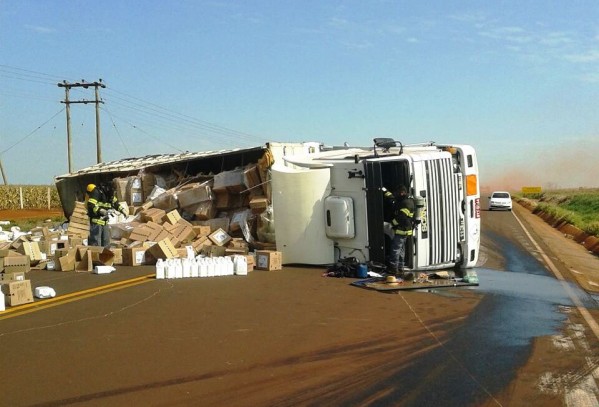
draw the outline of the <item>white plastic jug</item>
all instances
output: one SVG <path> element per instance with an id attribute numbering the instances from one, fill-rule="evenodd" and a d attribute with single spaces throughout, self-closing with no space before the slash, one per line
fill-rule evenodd
<path id="1" fill-rule="evenodd" d="M 191 276 L 192 278 L 199 277 L 199 265 L 196 259 L 194 257 L 191 261 L 190 259 L 191 267 Z"/>
<path id="2" fill-rule="evenodd" d="M 156 265 L 156 279 L 164 279 L 165 277 L 165 264 L 163 260 L 162 259 L 158 259 Z"/>
<path id="3" fill-rule="evenodd" d="M 216 276 L 216 267 L 213 258 L 209 258 L 207 259 L 208 267 L 208 277 L 212 277 Z"/>
<path id="4" fill-rule="evenodd" d="M 166 278 L 170 279 L 175 278 L 175 264 L 173 260 L 174 259 L 168 259 L 166 262 L 165 266 L 166 274 Z"/>
<path id="5" fill-rule="evenodd" d="M 235 266 L 233 260 L 230 256 L 226 256 L 225 258 L 226 272 L 227 275 L 234 275 L 235 273 Z"/>
<path id="6" fill-rule="evenodd" d="M 206 260 L 204 259 L 200 259 L 199 262 L 199 276 L 202 277 L 208 277 L 208 264 Z"/>
<path id="7" fill-rule="evenodd" d="M 183 266 L 181 260 L 181 259 L 176 258 L 178 259 L 174 259 L 175 267 L 175 278 L 183 278 Z"/>
<path id="8" fill-rule="evenodd" d="M 248 273 L 247 260 L 245 256 L 235 256 L 234 260 L 235 274 L 238 275 L 247 275 Z"/>
<path id="9" fill-rule="evenodd" d="M 189 259 L 187 258 L 185 258 L 181 260 L 182 264 L 182 276 L 183 278 L 187 278 L 191 277 L 191 264 Z"/>

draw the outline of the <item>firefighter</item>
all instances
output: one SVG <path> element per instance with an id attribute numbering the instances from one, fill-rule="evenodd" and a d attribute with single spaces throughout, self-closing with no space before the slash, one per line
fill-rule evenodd
<path id="1" fill-rule="evenodd" d="M 391 222 L 393 230 L 393 236 L 391 244 L 390 254 L 388 257 L 388 273 L 396 275 L 408 280 L 413 276 L 412 273 L 404 273 L 405 262 L 406 242 L 409 236 L 413 236 L 414 222 L 414 200 L 408 195 L 406 186 L 400 185 L 394 193 L 384 190 L 384 196 L 386 201 L 393 202 L 393 214 Z"/>
<path id="2" fill-rule="evenodd" d="M 108 223 L 109 215 L 109 210 L 114 209 L 126 216 L 126 212 L 114 195 L 109 193 L 103 188 L 94 184 L 88 184 L 86 189 L 88 194 L 87 206 L 88 214 L 90 221 L 90 233 L 88 241 L 88 245 L 93 246 L 102 246 L 108 248 L 110 245 L 111 234 L 110 236 L 110 228 Z"/>

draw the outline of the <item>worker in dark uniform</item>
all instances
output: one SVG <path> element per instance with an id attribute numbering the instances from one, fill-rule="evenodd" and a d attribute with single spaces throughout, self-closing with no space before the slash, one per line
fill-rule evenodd
<path id="1" fill-rule="evenodd" d="M 391 224 L 393 228 L 393 238 L 391 244 L 390 254 L 388 257 L 388 273 L 407 279 L 413 277 L 412 273 L 404 273 L 405 262 L 406 242 L 408 237 L 413 235 L 414 223 L 414 200 L 408 196 L 407 190 L 405 186 L 401 185 L 393 194 L 388 191 L 384 191 L 384 197 L 387 202 L 393 201 L 393 216 L 391 220 Z"/>
<path id="2" fill-rule="evenodd" d="M 108 222 L 109 216 L 109 210 L 114 209 L 126 216 L 126 212 L 114 195 L 110 196 L 104 189 L 93 184 L 88 184 L 87 189 L 88 196 L 87 205 L 88 214 L 90 221 L 90 234 L 88 240 L 88 246 L 102 246 L 108 248 L 110 245 L 111 236 Z"/>

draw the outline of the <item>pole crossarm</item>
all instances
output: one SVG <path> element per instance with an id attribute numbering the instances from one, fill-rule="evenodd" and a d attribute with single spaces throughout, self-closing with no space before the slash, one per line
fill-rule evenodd
<path id="1" fill-rule="evenodd" d="M 72 174 L 71 138 L 70 111 L 70 104 L 85 104 L 94 103 L 96 106 L 96 133 L 97 155 L 97 163 L 102 163 L 101 148 L 100 122 L 99 107 L 99 103 L 104 103 L 99 96 L 99 88 L 107 88 L 100 78 L 99 81 L 91 82 L 87 82 L 83 80 L 80 82 L 70 83 L 65 80 L 57 84 L 58 87 L 65 88 L 65 100 L 60 102 L 66 104 L 67 136 L 68 170 Z M 95 100 L 81 100 L 73 101 L 69 100 L 69 92 L 71 88 L 77 88 L 81 87 L 85 89 L 92 87 L 95 91 Z"/>

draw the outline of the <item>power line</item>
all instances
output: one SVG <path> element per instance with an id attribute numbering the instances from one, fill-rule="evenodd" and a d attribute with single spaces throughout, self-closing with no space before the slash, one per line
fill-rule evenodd
<path id="1" fill-rule="evenodd" d="M 0 64 L 0 71 L 2 71 L 17 74 L 28 77 L 37 77 L 35 78 L 42 77 L 46 78 L 54 82 L 60 80 L 61 76 L 52 75 L 36 71 L 29 70 L 2 64 Z"/>
<path id="2" fill-rule="evenodd" d="M 148 116 L 155 121 L 164 121 L 168 122 L 170 126 L 169 128 L 173 128 L 190 131 L 194 131 L 196 132 L 201 131 L 204 136 L 214 136 L 214 134 L 230 138 L 234 138 L 236 140 L 243 138 L 237 135 L 231 134 L 221 131 L 217 131 L 194 124 L 187 121 L 175 118 L 171 116 L 162 114 L 158 111 L 153 113 L 139 108 L 130 106 L 108 99 L 114 105 L 122 106 L 124 108 L 132 110 Z"/>
<path id="3" fill-rule="evenodd" d="M 161 111 L 161 114 L 173 117 L 173 119 L 181 120 L 182 118 L 186 122 L 216 133 L 224 135 L 228 135 L 252 141 L 262 141 L 261 138 L 251 134 L 231 129 L 220 125 L 195 118 L 191 116 L 176 112 L 153 103 L 144 101 L 140 99 L 115 90 L 111 88 L 107 88 L 107 90 L 123 95 L 129 98 L 143 102 L 150 106 L 149 110 L 155 112 Z M 135 103 L 127 101 L 126 99 L 118 98 L 130 103 L 135 104 Z M 135 105 L 144 107 L 145 106 L 137 104 Z"/>
<path id="4" fill-rule="evenodd" d="M 1 155 L 7 152 L 19 144 L 24 141 L 36 132 L 53 119 L 59 114 L 63 112 L 65 109 L 63 108 L 52 116 L 52 117 L 36 128 L 31 132 L 6 149 L 2 151 L 0 151 L 0 155 Z"/>
<path id="5" fill-rule="evenodd" d="M 108 87 L 106 91 L 122 95 L 129 99 L 124 99 L 114 95 L 113 97 L 138 107 L 135 110 L 143 113 L 146 108 L 146 113 L 155 116 L 158 112 L 164 120 L 170 120 L 179 124 L 183 122 L 208 132 L 224 136 L 233 139 L 237 141 L 242 140 L 253 143 L 257 142 L 263 142 L 263 139 L 254 135 L 244 132 L 228 128 L 224 126 L 206 121 L 168 109 L 157 104 L 149 102 L 123 92 Z M 23 81 L 53 85 L 56 80 L 60 80 L 59 76 L 3 64 L 0 64 L 0 76 Z M 130 101 L 130 99 L 143 103 L 142 104 Z M 125 105 L 123 106 L 132 109 L 130 106 Z"/>
<path id="6" fill-rule="evenodd" d="M 112 116 L 116 117 L 123 121 L 129 125 L 134 129 L 154 139 L 155 140 L 160 142 L 180 152 L 184 152 L 185 151 L 177 147 L 168 143 L 153 135 L 140 128 L 140 127 L 133 124 L 129 122 L 125 119 L 121 118 L 117 115 L 111 113 L 111 117 Z M 106 110 L 105 106 L 102 110 Z"/>
<path id="7" fill-rule="evenodd" d="M 257 136 L 183 114 L 144 100 L 109 87 L 105 90 L 111 98 L 110 102 L 124 109 L 147 116 L 145 120 L 151 122 L 152 127 L 161 126 L 169 130 L 176 129 L 180 131 L 197 133 L 207 141 L 225 143 L 229 141 L 249 143 L 253 144 L 257 142 L 261 143 L 266 140 Z M 35 83 L 54 85 L 61 77 L 33 70 L 25 69 L 4 64 L 0 64 L 0 77 L 5 77 L 10 79 Z M 138 125 L 134 125 L 125 120 L 131 127 L 180 152 L 180 149 L 149 134 Z M 110 114 L 114 127 L 126 150 L 127 148 L 112 117 L 119 117 L 113 113 L 106 111 Z M 94 101 L 81 100 L 81 103 L 94 103 Z M 72 90 L 84 93 L 81 88 L 76 88 Z M 15 97 L 28 97 L 23 95 Z"/>
<path id="8" fill-rule="evenodd" d="M 114 128 L 128 156 L 132 156 L 131 155 L 127 147 L 123 138 L 120 133 L 119 129 L 118 129 L 110 112 L 106 109 L 101 109 L 105 111 L 106 111 L 109 117 L 110 118 Z"/>

